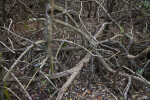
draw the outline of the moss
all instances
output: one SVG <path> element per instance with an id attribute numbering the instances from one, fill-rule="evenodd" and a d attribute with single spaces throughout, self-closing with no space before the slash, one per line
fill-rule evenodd
<path id="1" fill-rule="evenodd" d="M 8 90 L 6 88 L 2 88 L 7 86 L 7 84 L 3 82 L 3 78 L 4 74 L 3 76 L 4 71 L 3 66 L 5 63 L 4 59 L 2 57 L 2 53 L 0 51 L 0 83 L 2 87 L 0 88 L 1 94 L 0 95 L 0 99 L 3 100 L 3 99 L 6 100 L 11 100 L 10 97 L 9 93 L 8 95 Z"/>
<path id="2" fill-rule="evenodd" d="M 12 100 L 10 98 L 10 94 L 9 94 L 7 89 L 5 88 L 3 92 L 4 94 L 5 100 Z M 7 84 L 5 83 L 2 85 L 5 87 L 7 87 Z"/>

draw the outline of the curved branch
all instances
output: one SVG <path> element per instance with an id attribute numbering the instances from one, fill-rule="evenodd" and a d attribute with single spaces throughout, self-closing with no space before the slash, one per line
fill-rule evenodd
<path id="1" fill-rule="evenodd" d="M 120 72 L 119 73 L 118 75 L 125 78 L 132 77 L 132 79 L 142 84 L 143 85 L 148 86 L 146 87 L 150 87 L 150 84 L 144 80 L 138 77 L 124 73 Z M 112 68 L 111 69 L 105 61 L 103 57 L 98 53 L 96 54 L 99 55 L 99 58 L 102 64 L 106 69 L 107 70 L 112 73 L 114 74 L 116 71 L 115 72 Z"/>
<path id="2" fill-rule="evenodd" d="M 90 37 L 84 32 L 76 28 L 71 25 L 60 20 L 54 19 L 54 22 L 59 24 L 63 25 L 72 29 L 83 36 L 87 41 L 90 41 L 91 39 L 91 37 Z"/>
<path id="3" fill-rule="evenodd" d="M 91 56 L 88 52 L 85 57 L 74 67 L 76 69 L 69 78 L 66 82 L 62 87 L 59 92 L 57 97 L 56 100 L 61 100 L 62 97 L 66 89 L 71 83 L 76 76 L 77 76 L 84 64 L 84 63 L 88 63 L 91 57 Z"/>
<path id="4" fill-rule="evenodd" d="M 70 14 L 66 12 L 66 13 L 63 13 L 67 15 L 66 16 L 73 22 L 77 29 L 78 28 L 79 28 L 76 22 L 71 16 Z M 65 12 L 65 10 L 63 8 L 56 5 L 54 5 L 54 9 L 62 12 Z"/>
<path id="5" fill-rule="evenodd" d="M 131 55 L 127 55 L 128 58 L 131 59 L 137 59 L 143 56 L 144 56 L 150 52 L 150 47 L 148 47 L 148 48 L 144 50 L 139 54 L 135 56 Z"/>

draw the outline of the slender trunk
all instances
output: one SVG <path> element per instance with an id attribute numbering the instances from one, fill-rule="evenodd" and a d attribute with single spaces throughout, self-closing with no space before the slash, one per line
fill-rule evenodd
<path id="1" fill-rule="evenodd" d="M 48 45 L 48 53 L 50 60 L 50 64 L 51 74 L 53 71 L 53 65 L 52 50 L 52 41 L 53 27 L 53 23 L 54 13 L 53 15 L 54 9 L 54 0 L 48 0 L 47 2 L 46 15 L 46 19 L 47 33 L 46 31 L 47 35 L 48 39 L 47 37 L 48 41 L 47 39 Z"/>

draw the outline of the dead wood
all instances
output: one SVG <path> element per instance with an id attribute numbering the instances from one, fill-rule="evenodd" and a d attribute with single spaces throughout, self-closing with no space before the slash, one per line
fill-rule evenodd
<path id="1" fill-rule="evenodd" d="M 66 89 L 71 83 L 76 76 L 77 76 L 81 69 L 84 65 L 86 63 L 88 63 L 91 57 L 91 56 L 88 52 L 85 57 L 74 67 L 76 69 L 69 78 L 66 82 L 62 87 L 59 92 L 57 97 L 56 100 L 60 100 L 62 97 Z"/>

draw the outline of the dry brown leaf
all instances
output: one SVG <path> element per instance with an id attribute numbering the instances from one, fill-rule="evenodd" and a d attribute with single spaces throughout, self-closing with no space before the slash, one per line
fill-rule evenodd
<path id="1" fill-rule="evenodd" d="M 90 92 L 91 91 L 87 90 L 87 93 L 90 94 Z"/>
<path id="2" fill-rule="evenodd" d="M 98 96 L 98 100 L 101 100 L 100 96 Z"/>

